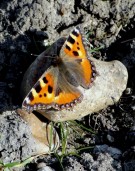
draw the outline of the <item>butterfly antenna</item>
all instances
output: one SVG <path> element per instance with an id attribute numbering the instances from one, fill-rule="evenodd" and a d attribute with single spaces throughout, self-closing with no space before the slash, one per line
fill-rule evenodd
<path id="1" fill-rule="evenodd" d="M 57 55 L 53 56 L 46 56 L 44 57 L 52 58 L 56 58 Z"/>
<path id="2" fill-rule="evenodd" d="M 46 56 L 45 54 L 45 57 L 50 58 L 56 58 L 57 55 L 51 56 Z M 40 54 L 39 55 L 35 54 L 33 54 L 31 53 L 32 56 L 34 56 L 38 57 Z"/>

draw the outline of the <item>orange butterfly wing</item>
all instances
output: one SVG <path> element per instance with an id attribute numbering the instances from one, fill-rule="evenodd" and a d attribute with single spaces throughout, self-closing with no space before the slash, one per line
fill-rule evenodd
<path id="1" fill-rule="evenodd" d="M 80 102 L 82 96 L 80 92 L 73 86 L 68 83 L 64 78 L 62 78 L 61 76 L 59 80 L 59 75 L 61 75 L 61 73 L 59 73 L 59 69 L 56 67 L 51 66 L 46 72 L 45 72 L 33 87 L 24 100 L 22 104 L 22 108 L 28 110 L 26 111 L 30 112 L 37 109 L 48 109 L 52 107 L 55 109 L 56 109 L 60 110 L 65 108 L 68 109 L 72 108 L 76 103 Z M 63 81 L 64 83 L 64 84 L 62 83 Z"/>
<path id="2" fill-rule="evenodd" d="M 46 71 L 42 76 L 36 83 L 28 94 L 24 100 L 22 104 L 22 108 L 23 108 L 29 111 L 29 112 L 35 110 L 33 109 L 37 109 L 50 108 L 50 104 L 52 104 L 54 100 L 55 95 L 54 88 L 55 81 L 53 77 L 53 75 L 50 70 L 49 72 L 47 69 L 47 73 Z M 45 103 L 45 107 L 44 105 Z"/>
<path id="3" fill-rule="evenodd" d="M 61 56 L 65 56 L 65 53 L 68 57 L 69 58 L 80 59 L 80 65 L 83 72 L 82 81 L 80 84 L 85 88 L 89 88 L 91 83 L 92 83 L 96 74 L 94 73 L 96 73 L 94 64 L 88 59 L 87 55 L 83 42 L 85 42 L 80 30 L 79 27 L 76 27 L 70 34 L 68 38 L 64 44 L 64 45 L 61 51 Z"/>

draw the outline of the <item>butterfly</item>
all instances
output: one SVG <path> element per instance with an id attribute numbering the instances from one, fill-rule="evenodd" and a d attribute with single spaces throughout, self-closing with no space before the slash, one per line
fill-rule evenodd
<path id="1" fill-rule="evenodd" d="M 90 88 L 96 76 L 96 71 L 95 67 L 93 63 L 88 57 L 87 52 L 85 46 L 85 39 L 79 27 L 75 27 L 66 40 L 62 46 L 60 50 L 59 55 L 57 55 L 52 64 L 42 75 L 32 88 L 28 94 L 25 98 L 22 104 L 22 108 L 26 110 L 30 113 L 34 110 L 43 109 L 48 109 L 52 108 L 58 110 L 62 110 L 64 109 L 71 110 L 77 103 L 81 102 L 83 98 L 83 94 L 81 92 L 78 88 L 78 86 L 82 86 L 83 88 L 88 89 Z"/>

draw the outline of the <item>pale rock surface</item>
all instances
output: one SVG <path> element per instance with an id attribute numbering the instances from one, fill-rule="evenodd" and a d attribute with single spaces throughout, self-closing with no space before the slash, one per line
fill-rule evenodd
<path id="1" fill-rule="evenodd" d="M 46 154 L 51 152 L 55 150 L 59 147 L 59 137 L 56 131 L 51 124 L 48 124 L 43 122 L 39 119 L 32 113 L 30 114 L 26 114 L 24 110 L 18 109 L 17 112 L 27 123 L 29 126 L 32 134 L 37 146 L 37 151 L 35 151 L 35 154 Z"/>
<path id="2" fill-rule="evenodd" d="M 31 156 L 33 156 L 41 154 L 46 154 L 50 153 L 49 142 L 47 141 L 47 137 L 43 138 L 45 139 L 41 139 L 45 141 L 40 141 L 40 139 L 35 136 L 33 136 L 33 132 L 32 125 L 31 126 L 29 121 L 29 125 L 21 117 L 14 111 L 5 111 L 7 112 L 3 112 L 0 116 L 0 136 L 1 134 L 0 143 L 0 149 L 1 153 L 0 160 L 4 163 L 10 163 L 14 161 L 22 161 L 30 157 Z M 50 132 L 43 128 L 41 130 L 41 127 L 43 127 L 43 123 L 39 125 L 38 122 L 36 121 L 38 128 L 37 132 L 39 137 L 43 137 L 43 131 L 44 129 L 44 135 L 50 134 L 48 133 Z M 28 120 L 35 121 L 32 116 L 27 115 L 27 116 L 32 118 Z M 33 123 L 33 128 L 35 124 L 36 123 Z M 58 138 L 55 135 L 56 139 Z M 38 132 L 39 129 L 40 131 L 41 132 Z M 35 135 L 36 131 L 34 134 Z M 52 136 L 53 137 L 54 133 Z"/>

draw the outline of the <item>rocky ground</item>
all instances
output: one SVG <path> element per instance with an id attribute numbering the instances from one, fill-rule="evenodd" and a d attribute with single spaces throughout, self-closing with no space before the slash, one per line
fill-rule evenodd
<path id="1" fill-rule="evenodd" d="M 135 73 L 135 21 L 134 17 L 135 13 L 135 0 L 91 1 L 73 0 L 69 1 L 39 0 L 34 1 L 30 0 L 13 0 L 2 0 L 0 3 L 0 86 L 0 109 L 1 113 L 0 120 L 0 159 L 6 163 L 23 160 L 27 157 L 31 155 L 34 150 L 35 145 L 30 133 L 28 124 L 16 114 L 15 110 L 21 106 L 22 100 L 20 94 L 21 81 L 26 70 L 36 57 L 30 54 L 40 54 L 49 45 L 63 35 L 69 32 L 73 26 L 80 25 L 85 31 L 85 33 L 91 33 L 88 39 L 93 46 L 98 48 L 103 47 L 101 50 L 92 54 L 95 58 L 106 61 L 117 60 L 121 61 L 127 68 L 129 75 L 127 87 L 118 103 L 99 112 L 83 118 L 79 122 L 88 128 L 92 128 L 97 134 L 87 133 L 82 137 L 74 139 L 70 134 L 68 148 L 70 149 L 75 143 L 80 147 L 94 147 L 92 148 L 79 151 L 78 156 L 69 155 L 63 158 L 62 165 L 65 171 L 80 171 L 98 170 L 102 171 L 109 170 L 130 171 L 135 170 Z M 34 160 L 29 164 L 17 170 L 26 171 L 31 170 L 35 171 L 51 170 L 62 170 L 59 160 L 54 154 L 47 156 L 42 156 Z"/>

